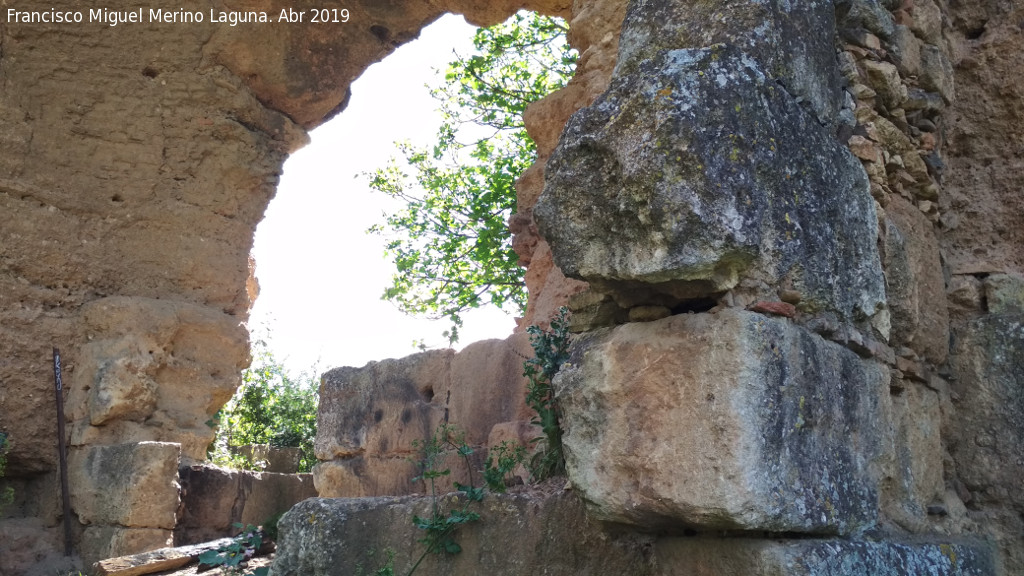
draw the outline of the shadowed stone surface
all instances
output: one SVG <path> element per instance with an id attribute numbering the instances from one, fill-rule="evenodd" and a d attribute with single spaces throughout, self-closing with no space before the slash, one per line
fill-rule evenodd
<path id="1" fill-rule="evenodd" d="M 995 572 L 990 550 L 982 545 L 954 540 L 931 543 L 901 543 L 830 540 L 778 541 L 752 541 L 691 539 L 659 542 L 657 560 L 671 568 L 655 573 L 661 575 L 697 574 L 711 576 L 741 575 L 746 576 L 868 576 L 992 576 Z"/>
<path id="2" fill-rule="evenodd" d="M 554 576 L 782 576 L 990 576 L 995 574 L 989 547 L 974 542 L 950 539 L 902 543 L 830 539 L 775 540 L 650 537 L 611 531 L 586 516 L 582 503 L 570 492 L 489 496 L 480 508 L 481 520 L 460 528 L 456 538 L 463 550 L 455 556 L 427 557 L 415 572 L 424 576 L 533 576 L 539 574 Z M 394 573 L 405 574 L 422 552 L 422 545 L 415 541 L 423 535 L 411 523 L 412 514 L 425 514 L 431 502 L 424 497 L 310 500 L 300 503 L 281 519 L 277 555 L 271 572 L 273 576 L 313 576 L 347 574 L 372 574 L 386 562 L 388 552 L 395 552 Z"/>
<path id="3" fill-rule="evenodd" d="M 893 197 L 885 210 L 884 256 L 889 307 L 891 311 L 893 343 L 910 347 L 919 354 L 936 363 L 945 362 L 949 347 L 949 319 L 944 297 L 945 288 L 938 244 L 931 223 L 920 210 L 900 197 Z"/>
<path id="4" fill-rule="evenodd" d="M 596 518 L 635 525 L 643 529 L 689 526 L 695 529 L 854 534 L 875 524 L 877 513 L 877 480 L 873 467 L 881 455 L 885 433 L 880 402 L 887 393 L 888 371 L 789 322 L 729 309 L 716 314 L 678 315 L 654 322 L 625 325 L 579 337 L 571 359 L 556 378 L 556 391 L 564 411 L 566 459 L 570 478 Z"/>
<path id="5" fill-rule="evenodd" d="M 650 573 L 640 549 L 649 538 L 637 536 L 614 536 L 585 514 L 582 504 L 568 491 L 551 496 L 533 493 L 489 495 L 477 510 L 482 520 L 460 528 L 456 540 L 463 549 L 458 555 L 439 557 L 429 555 L 415 572 L 422 576 L 501 576 L 545 574 L 551 576 L 602 574 L 642 575 Z M 345 574 L 372 574 L 385 563 L 387 550 L 395 551 L 395 574 L 405 574 L 422 552 L 423 546 L 416 541 L 424 534 L 412 525 L 412 514 L 429 514 L 430 499 L 422 497 L 401 498 L 311 499 L 298 504 L 281 519 L 277 555 L 271 572 L 272 576 L 321 576 Z"/>
<path id="6" fill-rule="evenodd" d="M 295 504 L 305 499 L 317 496 L 311 474 L 285 474 L 225 469 L 210 465 L 193 465 L 180 468 L 179 473 L 182 490 L 182 502 L 174 535 L 174 545 L 178 546 L 201 543 L 236 534 L 238 530 L 233 524 L 260 526 L 274 516 L 283 513 Z"/>
<path id="7" fill-rule="evenodd" d="M 593 105 L 574 114 L 547 166 L 545 190 L 534 211 L 541 231 L 553 248 L 555 261 L 568 276 L 580 278 L 620 298 L 628 298 L 640 283 L 667 296 L 664 305 L 728 290 L 745 278 L 775 286 L 788 283 L 803 294 L 801 309 L 812 312 L 831 311 L 846 323 L 866 320 L 884 307 L 885 289 L 876 245 L 877 221 L 865 171 L 847 148 L 839 143 L 778 84 L 769 78 L 755 59 L 731 46 L 717 45 L 706 49 L 666 51 L 638 64 L 635 72 L 614 79 L 608 91 Z"/>

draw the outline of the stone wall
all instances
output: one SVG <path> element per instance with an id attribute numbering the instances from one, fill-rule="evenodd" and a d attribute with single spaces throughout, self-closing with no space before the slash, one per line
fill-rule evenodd
<path id="1" fill-rule="evenodd" d="M 629 526 L 635 533 L 701 533 L 700 540 L 652 539 L 647 566 L 634 572 L 845 574 L 862 573 L 1019 574 L 1024 568 L 1019 496 L 1022 383 L 1021 253 L 1015 242 L 1024 211 L 1019 196 L 1021 102 L 1019 83 L 1008 71 L 1021 58 L 1020 6 L 871 1 L 694 3 L 663 0 L 636 0 L 613 7 L 575 6 L 575 24 L 588 41 L 575 83 L 530 108 L 526 122 L 539 143 L 541 161 L 519 180 L 520 212 L 511 222 L 532 295 L 525 323 L 544 323 L 559 303 L 571 302 L 577 334 L 572 357 L 555 383 L 563 410 L 569 480 L 607 539 Z M 482 566 L 498 574 L 524 574 L 536 560 L 525 550 L 513 560 L 488 565 L 488 544 L 472 532 L 469 564 L 430 568 L 442 573 Z M 328 513 L 310 527 L 291 518 L 293 546 L 345 528 L 349 513 Z M 340 504 L 395 529 L 399 504 L 366 500 Z M 284 559 L 274 573 L 317 573 L 319 554 Z M 362 548 L 401 545 L 402 538 L 383 531 L 359 537 Z M 582 17 L 603 8 L 610 33 L 599 42 Z M 801 536 L 796 542 L 763 539 L 765 533 Z M 341 545 L 330 562 L 354 562 Z M 493 519 L 518 523 L 532 537 L 531 519 Z"/>
<path id="2" fill-rule="evenodd" d="M 305 499 L 317 496 L 311 474 L 287 474 L 224 469 L 208 465 L 188 465 L 179 469 L 181 499 L 173 535 L 173 545 L 180 546 L 208 542 L 240 531 L 235 524 L 261 526 Z"/>
<path id="3" fill-rule="evenodd" d="M 214 430 L 206 423 L 239 384 L 239 372 L 248 362 L 248 336 L 244 326 L 256 289 L 249 253 L 255 228 L 274 192 L 286 155 L 308 142 L 306 131 L 344 109 L 351 81 L 447 10 L 462 13 L 477 24 L 495 24 L 512 14 L 522 3 L 481 1 L 381 3 L 368 0 L 349 4 L 351 23 L 343 26 L 293 25 L 264 26 L 256 33 L 245 25 L 149 23 L 111 26 L 103 22 L 77 24 L 9 22 L 6 5 L 0 26 L 0 208 L 5 215 L 0 237 L 0 429 L 9 433 L 12 449 L 7 475 L 21 494 L 38 494 L 44 501 L 10 508 L 11 522 L 40 531 L 32 537 L 39 542 L 60 542 L 60 508 L 56 503 L 56 418 L 53 406 L 51 347 L 60 346 L 64 357 L 69 440 L 74 452 L 88 453 L 97 447 L 156 442 L 177 444 L 185 461 L 202 460 Z M 121 539 L 115 548 L 76 536 L 76 549 L 88 557 L 136 552 L 141 544 Z M 46 3 L 29 0 L 17 3 L 17 11 L 88 10 L 74 1 Z M 533 1 L 529 7 L 567 16 L 569 0 Z M 258 7 L 276 15 L 282 8 L 308 9 L 316 3 L 265 2 Z M 19 574 L 39 561 L 34 560 L 2 567 L 5 574 Z M 94 526 L 75 508 L 75 535 Z M 118 1 L 104 5 L 111 10 L 137 10 L 136 4 Z M 0 562 L 16 558 L 0 543 Z M 199 3 L 200 11 L 224 8 L 216 3 Z"/>
<path id="4" fill-rule="evenodd" d="M 541 158 L 518 182 L 519 212 L 510 222 L 531 295 L 524 325 L 543 322 L 570 300 L 582 338 L 559 386 L 566 404 L 570 478 L 597 518 L 698 532 L 728 530 L 751 536 L 780 528 L 813 536 L 803 544 L 778 545 L 756 538 L 658 558 L 662 564 L 718 557 L 723 564 L 821 557 L 815 545 L 855 551 L 864 567 L 906 558 L 905 537 L 944 549 L 949 534 L 993 538 L 996 573 L 1024 572 L 1021 478 L 1022 286 L 1024 101 L 1018 72 L 1024 62 L 1021 1 L 855 0 L 802 2 L 568 1 L 352 2 L 352 23 L 341 27 L 275 26 L 253 31 L 243 26 L 0 24 L 0 205 L 7 215 L 0 230 L 0 426 L 12 440 L 8 482 L 23 495 L 0 524 L 2 572 L 17 575 L 60 549 L 50 347 L 64 351 L 72 463 L 76 545 L 88 556 L 126 553 L 165 536 L 170 520 L 123 507 L 122 493 L 88 487 L 102 477 L 96 462 L 123 458 L 121 481 L 165 469 L 155 480 L 175 502 L 175 459 L 200 460 L 213 431 L 205 424 L 236 386 L 248 353 L 244 324 L 255 291 L 248 251 L 287 154 L 306 142 L 305 131 L 344 109 L 351 80 L 448 9 L 478 24 L 497 23 L 520 6 L 571 18 L 571 43 L 582 51 L 576 77 L 565 89 L 531 106 L 525 117 Z M 405 389 L 392 390 L 369 369 L 358 377 L 359 426 L 330 428 L 317 450 L 342 473 L 358 458 L 379 463 L 400 453 L 371 440 L 379 401 L 382 421 L 402 422 Z M 409 422 L 428 429 L 442 416 L 448 396 L 425 398 L 414 383 Z M 523 421 L 504 412 L 469 427 L 482 440 L 498 423 Z M 354 493 L 407 490 L 409 486 L 358 485 Z M 79 6 L 25 1 L 19 11 Z M 32 555 L 10 553 L 25 537 L 31 531 Z M 624 455 L 599 467 L 593 449 Z M 693 452 L 691 441 L 707 437 L 715 451 Z M 702 355 L 667 361 L 684 350 Z M 727 496 L 745 504 L 718 507 Z M 636 445 L 657 457 L 637 458 Z"/>

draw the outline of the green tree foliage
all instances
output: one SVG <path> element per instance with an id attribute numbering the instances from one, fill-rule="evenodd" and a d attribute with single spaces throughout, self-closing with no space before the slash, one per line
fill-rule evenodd
<path id="1" fill-rule="evenodd" d="M 275 358 L 264 339 L 258 339 L 253 346 L 253 363 L 242 374 L 243 383 L 234 396 L 217 415 L 217 437 L 211 449 L 211 459 L 217 464 L 254 469 L 260 468 L 259 464 L 234 455 L 232 448 L 252 444 L 268 444 L 275 447 L 297 447 L 301 449 L 299 472 L 308 472 L 316 462 L 313 452 L 318 408 L 318 380 L 315 367 L 295 377 L 289 374 L 283 364 Z"/>
<path id="2" fill-rule="evenodd" d="M 442 86 L 431 89 L 432 96 L 439 101 L 444 119 L 433 148 L 417 148 L 408 143 L 398 144 L 404 163 L 393 158 L 389 164 L 370 175 L 370 188 L 402 201 L 406 207 L 385 217 L 385 222 L 369 229 L 388 238 L 386 253 L 394 262 L 397 270 L 383 296 L 407 313 L 451 320 L 451 330 L 445 335 L 456 342 L 464 311 L 490 303 L 501 308 L 521 311 L 525 305 L 524 273 L 512 248 L 507 222 L 516 209 L 515 179 L 535 160 L 536 148 L 526 132 L 522 116 L 528 104 L 565 85 L 574 70 L 576 55 L 565 42 L 566 26 L 562 20 L 521 11 L 503 24 L 478 30 L 474 38 L 475 54 L 449 63 Z"/>

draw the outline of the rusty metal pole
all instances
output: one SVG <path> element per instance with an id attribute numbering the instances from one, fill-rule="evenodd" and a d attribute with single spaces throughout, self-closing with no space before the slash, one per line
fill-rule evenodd
<path id="1" fill-rule="evenodd" d="M 55 383 L 56 406 L 57 412 L 58 444 L 63 505 L 63 514 L 65 542 L 65 556 L 73 555 L 71 520 L 71 512 L 67 466 L 67 455 L 65 437 L 64 406 L 62 384 L 61 361 L 59 348 L 53 347 L 53 356 Z"/>

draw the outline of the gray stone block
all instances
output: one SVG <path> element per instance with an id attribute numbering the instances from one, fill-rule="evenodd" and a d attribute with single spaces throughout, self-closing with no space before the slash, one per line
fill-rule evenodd
<path id="1" fill-rule="evenodd" d="M 634 73 L 614 79 L 608 91 L 591 106 L 574 114 L 547 166 L 545 190 L 534 212 L 543 235 L 550 242 L 555 261 L 567 276 L 584 279 L 606 293 L 636 294 L 639 285 L 679 301 L 705 297 L 730 289 L 744 278 L 774 286 L 788 283 L 803 294 L 801 309 L 814 313 L 832 311 L 846 323 L 866 320 L 885 308 L 885 290 L 877 248 L 877 218 L 866 175 L 859 161 L 766 73 L 756 59 L 730 46 L 718 45 L 707 49 L 666 51 L 638 64 Z"/>
<path id="2" fill-rule="evenodd" d="M 570 361 L 556 378 L 556 392 L 563 409 L 564 440 L 569 476 L 596 518 L 646 529 L 683 529 L 855 534 L 876 524 L 878 501 L 876 466 L 881 463 L 888 427 L 883 421 L 889 370 L 790 323 L 748 312 L 728 310 L 715 314 L 679 315 L 653 322 L 621 326 L 579 337 Z"/>

